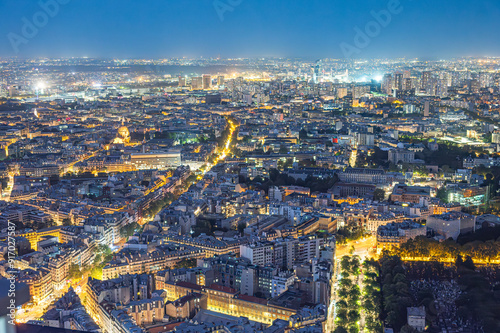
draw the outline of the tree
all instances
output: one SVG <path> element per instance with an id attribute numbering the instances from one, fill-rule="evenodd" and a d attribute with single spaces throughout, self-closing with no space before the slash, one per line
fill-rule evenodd
<path id="1" fill-rule="evenodd" d="M 98 264 L 100 263 L 102 259 L 102 255 L 99 253 L 97 253 L 94 258 L 94 264 Z"/>
<path id="2" fill-rule="evenodd" d="M 492 141 L 492 133 L 490 132 L 486 134 L 485 135 L 483 139 L 483 142 L 486 143 L 491 143 Z"/>
<path id="3" fill-rule="evenodd" d="M 129 237 L 133 235 L 137 227 L 138 229 L 139 225 L 139 224 L 135 222 L 123 226 L 120 230 L 120 235 L 123 237 Z"/>
<path id="4" fill-rule="evenodd" d="M 76 279 L 80 278 L 82 274 L 79 266 L 75 264 L 71 264 L 69 268 L 69 270 L 68 275 L 69 279 Z"/>
<path id="5" fill-rule="evenodd" d="M 398 331 L 406 322 L 406 308 L 412 304 L 412 299 L 409 294 L 409 284 L 406 278 L 406 271 L 402 264 L 400 257 L 396 256 L 388 256 L 384 253 L 383 257 L 380 259 L 381 269 L 380 268 L 382 285 L 384 310 L 385 319 L 388 325 Z"/>
<path id="6" fill-rule="evenodd" d="M 69 218 L 64 218 L 62 221 L 62 225 L 64 226 L 68 226 L 71 225 L 71 219 Z"/>
<path id="7" fill-rule="evenodd" d="M 176 263 L 174 267 L 175 268 L 191 268 L 196 267 L 197 263 L 197 260 L 195 259 L 182 259 L 182 260 Z"/>
<path id="8" fill-rule="evenodd" d="M 197 176 L 195 174 L 191 174 L 186 180 L 187 186 L 188 187 L 192 184 L 196 182 L 197 182 Z"/>
<path id="9" fill-rule="evenodd" d="M 438 198 L 445 203 L 447 203 L 449 199 L 448 195 L 448 191 L 447 191 L 445 186 L 444 186 L 437 190 L 436 197 Z"/>
<path id="10" fill-rule="evenodd" d="M 365 312 L 365 331 L 370 332 L 379 333 L 383 331 L 383 325 L 379 318 L 381 311 L 381 296 L 379 278 L 379 265 L 377 261 L 373 260 L 366 260 L 363 265 L 364 278 L 363 285 L 362 305 Z"/>
<path id="11" fill-rule="evenodd" d="M 413 327 L 408 325 L 406 325 L 401 328 L 400 333 L 419 333 L 419 331 Z"/>
<path id="12" fill-rule="evenodd" d="M 347 329 L 345 329 L 345 328 L 341 326 L 337 326 L 333 332 L 334 333 L 348 333 Z"/>
<path id="13" fill-rule="evenodd" d="M 241 222 L 239 223 L 238 224 L 238 232 L 242 235 L 244 231 L 245 227 L 246 229 L 246 224 L 245 222 Z"/>
<path id="14" fill-rule="evenodd" d="M 102 270 L 104 266 L 102 263 L 101 265 L 95 266 L 92 269 L 90 273 L 90 276 L 95 279 L 102 280 L 103 274 Z"/>
<path id="15" fill-rule="evenodd" d="M 341 278 L 339 282 L 338 297 L 337 308 L 338 306 L 337 317 L 337 327 L 340 327 L 344 330 L 339 330 L 339 332 L 358 332 L 359 330 L 358 322 L 360 319 L 360 300 L 361 292 L 358 283 L 358 278 L 360 265 L 358 256 L 343 256 L 340 263 L 341 271 Z"/>
<path id="16" fill-rule="evenodd" d="M 96 247 L 95 251 L 96 255 L 100 255 L 103 259 L 103 262 L 107 262 L 111 260 L 113 254 L 109 246 L 100 244 Z"/>
<path id="17" fill-rule="evenodd" d="M 87 265 L 83 267 L 82 266 L 80 270 L 82 274 L 86 274 L 91 272 L 92 268 L 92 266 L 91 265 Z"/>
<path id="18" fill-rule="evenodd" d="M 464 261 L 463 263 L 463 259 L 461 255 L 458 255 L 455 261 L 455 266 L 458 268 L 463 265 Z"/>
<path id="19" fill-rule="evenodd" d="M 2 189 L 6 189 L 8 186 L 8 184 L 9 178 L 5 177 L 4 178 L 0 178 L 0 182 L 1 182 Z"/>
<path id="20" fill-rule="evenodd" d="M 377 189 L 374 191 L 373 198 L 375 200 L 380 202 L 385 200 L 385 191 L 382 189 Z"/>
<path id="21" fill-rule="evenodd" d="M 463 264 L 464 267 L 473 271 L 476 269 L 475 265 L 471 257 L 469 256 L 467 256 L 466 259 Z"/>

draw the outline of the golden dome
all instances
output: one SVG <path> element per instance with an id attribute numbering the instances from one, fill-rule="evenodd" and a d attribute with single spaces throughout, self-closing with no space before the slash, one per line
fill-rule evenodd
<path id="1" fill-rule="evenodd" d="M 125 126 L 121 126 L 118 130 L 118 136 L 122 138 L 128 138 L 130 137 L 130 133 L 127 127 Z"/>
<path id="2" fill-rule="evenodd" d="M 128 143 L 130 140 L 130 133 L 127 127 L 126 126 L 122 126 L 118 129 L 117 136 L 114 140 L 114 143 Z"/>

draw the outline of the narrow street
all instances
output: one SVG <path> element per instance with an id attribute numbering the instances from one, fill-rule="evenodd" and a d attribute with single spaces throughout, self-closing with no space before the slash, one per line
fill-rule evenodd
<path id="1" fill-rule="evenodd" d="M 376 236 L 368 236 L 368 237 L 361 239 L 357 241 L 350 241 L 346 243 L 348 244 L 342 245 L 337 245 L 336 252 L 336 257 L 339 258 L 346 255 L 351 255 L 352 246 L 354 249 L 354 255 L 358 255 L 363 262 L 367 258 L 375 256 L 376 252 Z"/>

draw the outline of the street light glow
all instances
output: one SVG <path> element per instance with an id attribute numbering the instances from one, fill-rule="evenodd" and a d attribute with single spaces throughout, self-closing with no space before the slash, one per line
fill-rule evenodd
<path id="1" fill-rule="evenodd" d="M 42 90 L 46 89 L 47 86 L 45 82 L 41 81 L 40 81 L 36 83 L 36 89 L 38 90 Z"/>

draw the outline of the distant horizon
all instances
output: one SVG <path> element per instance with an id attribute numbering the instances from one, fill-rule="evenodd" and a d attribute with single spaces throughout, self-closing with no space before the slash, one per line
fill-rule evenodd
<path id="1" fill-rule="evenodd" d="M 54 59 L 59 59 L 63 60 L 76 59 L 81 60 L 85 59 L 96 60 L 119 61 L 138 61 L 142 60 L 147 61 L 174 60 L 194 60 L 198 61 L 205 60 L 217 60 L 221 61 L 228 60 L 247 60 L 270 59 L 303 60 L 301 61 L 320 61 L 324 60 L 335 61 L 356 61 L 383 60 L 393 61 L 398 60 L 416 61 L 423 62 L 427 61 L 431 62 L 448 61 L 475 59 L 496 59 L 500 60 L 500 53 L 496 55 L 458 56 L 448 57 L 414 57 L 410 56 L 406 57 L 378 57 L 356 58 L 347 59 L 343 58 L 327 57 L 299 56 L 252 56 L 230 57 L 206 56 L 195 56 L 147 57 L 120 57 L 98 56 L 31 56 L 27 57 L 11 56 L 0 56 L 0 60 L 31 60 Z"/>

